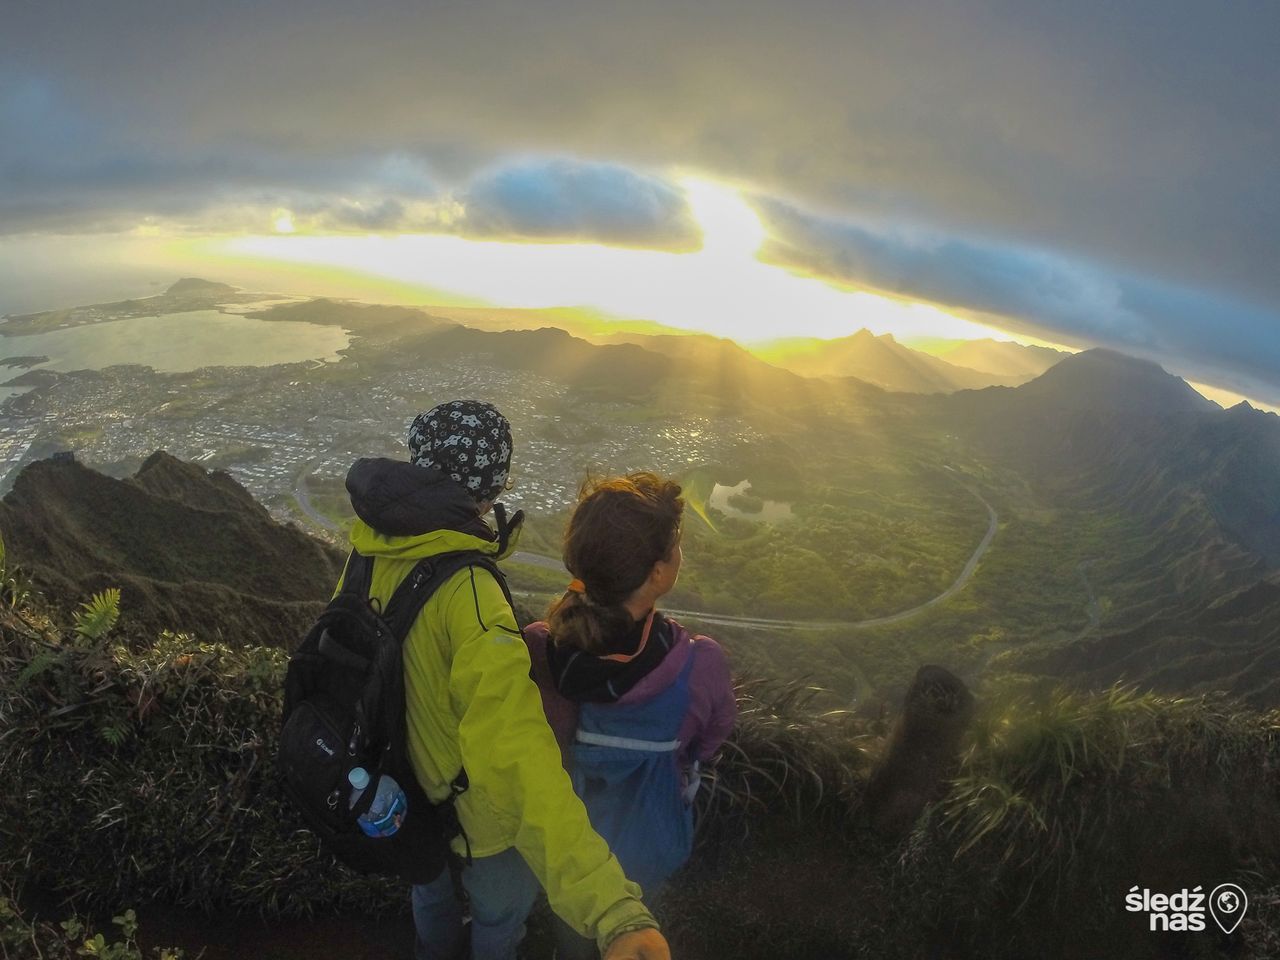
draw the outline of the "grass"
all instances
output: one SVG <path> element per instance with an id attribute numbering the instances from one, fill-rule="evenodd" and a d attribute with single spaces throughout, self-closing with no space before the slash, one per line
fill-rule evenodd
<path id="1" fill-rule="evenodd" d="M 1258 906 L 1234 942 L 1238 957 L 1262 958 L 1280 938 L 1280 900 L 1274 881 L 1280 861 L 1280 714 L 1258 714 L 1216 697 L 1170 698 L 1118 687 L 1099 695 L 993 689 L 971 729 L 950 794 L 927 810 L 904 842 L 878 837 L 861 814 L 861 793 L 884 748 L 889 722 L 824 708 L 826 693 L 808 684 L 763 680 L 739 683 L 739 721 L 699 798 L 699 833 L 694 858 L 658 901 L 665 926 L 682 960 L 799 956 L 891 958 L 901 956 L 992 957 L 1163 956 L 1160 945 L 1123 910 L 1123 894 L 1136 882 L 1159 891 L 1235 879 Z M 76 911 L 99 916 L 156 903 L 284 918 L 314 915 L 376 916 L 407 909 L 402 887 L 353 875 L 323 856 L 285 803 L 273 764 L 285 656 L 279 650 L 209 643 L 170 632 L 129 648 L 104 635 L 71 639 L 29 606 L 0 616 L 0 776 L 24 789 L 0 792 L 0 874 L 63 899 Z M 1213 940 L 1205 939 L 1184 956 L 1220 956 Z"/>

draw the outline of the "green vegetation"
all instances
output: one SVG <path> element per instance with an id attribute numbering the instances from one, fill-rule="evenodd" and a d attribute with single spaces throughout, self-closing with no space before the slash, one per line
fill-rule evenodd
<path id="1" fill-rule="evenodd" d="M 1046 942 L 1069 942 L 1079 955 L 1148 956 L 1160 945 L 1143 924 L 1114 922 L 1104 929 L 1080 920 L 1088 916 L 1123 918 L 1120 898 L 1133 884 L 1169 891 L 1231 880 L 1275 900 L 1280 850 L 1280 822 L 1275 803 L 1277 760 L 1280 756 L 1280 713 L 1258 714 L 1221 699 L 1163 697 L 1116 687 L 1091 697 L 1059 690 L 1034 698 L 994 696 L 977 720 L 968 753 L 949 796 L 918 826 L 905 862 L 907 872 L 951 922 L 956 939 L 995 948 L 1004 955 L 1029 955 Z M 1243 938 L 1247 955 L 1262 956 L 1277 942 L 1276 915 L 1264 908 L 1251 921 L 1269 926 Z M 1216 956 L 1206 938 L 1191 939 L 1195 956 Z M 998 913 L 1007 919 L 1003 930 L 992 931 L 990 917 Z"/>
<path id="2" fill-rule="evenodd" d="M 1280 713 L 1262 715 L 1210 698 L 1170 699 L 1119 688 L 1097 697 L 1056 690 L 1037 698 L 994 687 L 972 730 L 949 794 L 929 808 L 902 844 L 878 838 L 860 815 L 862 790 L 884 747 L 888 722 L 821 708 L 820 690 L 772 680 L 739 685 L 740 721 L 701 793 L 699 843 L 693 861 L 660 903 L 665 926 L 680 956 L 696 960 L 725 956 L 917 957 L 942 944 L 992 957 L 1160 956 L 1161 943 L 1124 911 L 1124 894 L 1135 881 L 1159 891 L 1234 879 L 1254 900 L 1233 956 L 1261 960 L 1280 937 L 1280 817 L 1273 801 L 1280 786 Z M 104 636 L 69 641 L 30 607 L 0 615 L 0 775 L 24 788 L 0 794 L 0 875 L 66 899 L 81 914 L 163 902 L 193 909 L 261 911 L 270 918 L 321 914 L 376 916 L 408 907 L 399 885 L 355 876 L 323 857 L 286 802 L 273 764 L 285 657 L 280 650 L 209 643 L 177 632 L 112 644 Z M 6 937 L 31 936 L 36 926 L 15 914 L 10 896 L 0 927 Z M 1217 957 L 1215 941 L 1205 937 L 1188 956 Z M 135 950 L 124 929 L 119 951 Z"/>
<path id="3" fill-rule="evenodd" d="M 30 597 L 32 590 L 29 576 L 9 557 L 3 537 L 0 537 L 0 604 L 12 608 L 24 606 Z"/>
<path id="4" fill-rule="evenodd" d="M 294 916 L 320 909 L 377 912 L 396 900 L 393 885 L 373 883 L 346 872 L 317 869 L 315 845 L 286 805 L 273 763 L 286 655 L 271 648 L 233 648 L 167 632 L 148 643 L 77 645 L 37 622 L 17 618 L 6 623 L 0 662 L 4 677 L 0 706 L 8 722 L 0 750 L 0 770 L 25 786 L 0 798 L 0 834 L 5 835 L 0 872 L 57 892 L 89 912 L 161 901 L 194 907 L 216 904 Z M 21 669 L 42 662 L 41 670 Z"/>
<path id="5" fill-rule="evenodd" d="M 84 640 L 89 642 L 101 640 L 115 625 L 119 617 L 120 609 L 120 589 L 112 588 L 96 594 L 75 613 L 74 631 Z"/>
<path id="6" fill-rule="evenodd" d="M 104 428 L 100 425 L 84 425 L 68 429 L 60 429 L 57 433 L 57 442 L 63 449 L 75 449 L 90 444 L 102 436 Z"/>
<path id="7" fill-rule="evenodd" d="M 112 925 L 119 929 L 109 935 L 94 931 L 82 918 L 73 916 L 56 924 L 29 920 L 20 909 L 10 890 L 7 895 L 0 890 L 0 955 L 7 960 L 71 960 L 75 957 L 95 957 L 104 960 L 144 960 L 145 955 L 159 960 L 181 960 L 185 955 L 181 949 L 156 948 L 149 954 L 144 954 L 137 943 L 138 921 L 132 908 L 112 918 Z"/>
<path id="8" fill-rule="evenodd" d="M 943 592 L 958 576 L 987 529 L 987 511 L 963 485 L 935 469 L 879 463 L 815 469 L 806 479 L 752 473 L 752 495 L 732 498 L 760 511 L 765 499 L 784 499 L 793 505 L 788 521 L 772 524 L 726 515 L 704 505 L 710 490 L 701 472 L 693 477 L 689 508 L 709 522 L 685 524 L 685 566 L 670 605 L 732 615 L 827 620 L 860 620 L 904 611 Z M 857 483 L 834 485 L 829 476 L 858 476 Z"/>

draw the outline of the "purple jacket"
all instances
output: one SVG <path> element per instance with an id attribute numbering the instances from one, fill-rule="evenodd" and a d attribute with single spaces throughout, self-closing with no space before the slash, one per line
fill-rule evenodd
<path id="1" fill-rule="evenodd" d="M 666 618 L 674 631 L 674 645 L 658 666 L 641 680 L 617 702 L 622 703 L 640 703 L 652 698 L 676 681 L 691 656 L 694 660 L 689 679 L 689 706 L 679 733 L 681 745 L 678 760 L 686 767 L 694 761 L 707 761 L 717 752 L 732 729 L 736 718 L 736 701 L 727 659 L 720 645 L 707 636 L 693 635 L 676 621 Z M 562 696 L 556 688 L 545 654 L 548 637 L 547 623 L 540 621 L 525 627 L 524 634 L 532 662 L 532 675 L 541 693 L 544 710 L 561 748 L 562 756 L 566 758 L 577 728 L 578 705 Z"/>

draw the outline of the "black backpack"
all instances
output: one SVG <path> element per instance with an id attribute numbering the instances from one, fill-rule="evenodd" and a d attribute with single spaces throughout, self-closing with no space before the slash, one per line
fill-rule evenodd
<path id="1" fill-rule="evenodd" d="M 358 872 L 392 875 L 411 883 L 430 883 L 451 863 L 449 841 L 462 833 L 453 802 L 467 787 L 465 769 L 454 780 L 450 797 L 438 804 L 431 803 L 418 782 L 408 756 L 406 708 L 401 645 L 428 598 L 458 570 L 479 565 L 491 572 L 510 601 L 505 579 L 490 556 L 473 551 L 447 553 L 421 560 L 396 590 L 385 610 L 378 611 L 369 599 L 373 560 L 352 550 L 341 590 L 332 600 L 291 657 L 286 674 L 282 730 L 278 758 L 286 792 L 329 853 Z M 391 775 L 405 793 L 406 805 L 401 827 L 388 837 L 368 837 L 355 821 L 370 808 L 379 776 Z M 348 773 L 358 765 L 370 774 L 370 783 L 352 808 Z"/>

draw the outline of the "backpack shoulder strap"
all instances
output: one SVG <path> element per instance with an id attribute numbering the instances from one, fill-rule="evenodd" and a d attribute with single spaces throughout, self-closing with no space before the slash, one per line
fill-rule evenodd
<path id="1" fill-rule="evenodd" d="M 687 688 L 694 668 L 696 652 L 696 643 L 691 645 L 686 662 L 677 678 L 676 683 L 683 687 Z"/>
<path id="2" fill-rule="evenodd" d="M 386 608 L 385 617 L 397 639 L 404 640 L 425 603 L 446 581 L 459 571 L 468 567 L 477 566 L 487 569 L 493 574 L 509 604 L 511 599 L 504 577 L 491 558 L 476 551 L 458 551 L 421 559 L 396 590 Z"/>
<path id="3" fill-rule="evenodd" d="M 368 599 L 371 586 L 373 570 L 373 559 L 362 554 L 352 548 L 349 554 L 340 593 L 353 595 L 363 600 Z"/>

